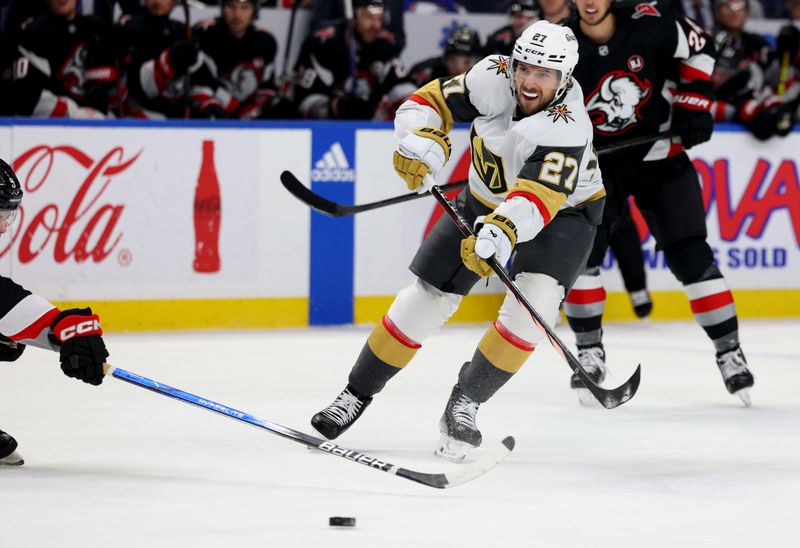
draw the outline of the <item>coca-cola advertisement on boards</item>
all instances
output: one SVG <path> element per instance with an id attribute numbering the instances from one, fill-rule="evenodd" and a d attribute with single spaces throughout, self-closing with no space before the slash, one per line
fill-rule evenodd
<path id="1" fill-rule="evenodd" d="M 101 156 L 93 156 L 75 146 L 65 145 L 54 146 L 38 145 L 24 151 L 15 158 L 12 165 L 19 179 L 25 195 L 18 222 L 10 238 L 4 240 L 0 248 L 0 258 L 10 253 L 16 253 L 14 259 L 24 266 L 44 254 L 52 258 L 57 264 L 90 262 L 100 263 L 122 248 L 123 233 L 118 225 L 126 209 L 126 205 L 110 198 L 108 190 L 140 157 L 141 150 L 128 152 L 122 147 L 111 147 Z M 69 186 L 70 201 L 57 200 L 65 186 Z"/>

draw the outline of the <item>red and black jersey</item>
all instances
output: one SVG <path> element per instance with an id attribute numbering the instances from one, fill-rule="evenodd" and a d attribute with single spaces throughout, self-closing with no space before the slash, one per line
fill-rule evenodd
<path id="1" fill-rule="evenodd" d="M 29 344 L 48 349 L 56 349 L 55 345 L 47 338 L 51 324 L 60 311 L 50 303 L 41 297 L 32 293 L 9 278 L 0 276 L 0 336 L 24 344 Z"/>
<path id="2" fill-rule="evenodd" d="M 24 26 L 19 35 L 19 49 L 31 63 L 48 78 L 47 88 L 55 95 L 69 97 L 79 105 L 106 112 L 114 105 L 119 77 L 117 46 L 107 25 L 92 17 L 80 15 L 69 21 L 48 12 L 34 19 Z"/>
<path id="3" fill-rule="evenodd" d="M 714 94 L 710 81 L 714 66 L 715 51 L 712 40 L 690 19 L 673 17 L 669 6 L 657 0 L 651 0 L 629 8 L 615 9 L 616 31 L 607 43 L 597 44 L 582 33 L 577 17 L 569 22 L 579 42 L 579 61 L 573 74 L 583 89 L 587 108 L 595 129 L 594 142 L 597 149 L 623 139 L 654 135 L 668 130 L 672 105 L 679 102 L 686 108 L 710 110 Z M 682 152 L 683 147 L 664 139 L 653 144 L 627 149 L 621 154 L 649 161 L 662 159 Z"/>
<path id="4" fill-rule="evenodd" d="M 183 75 L 176 75 L 170 64 L 168 49 L 177 42 L 187 37 L 186 25 L 167 16 L 157 17 L 144 10 L 135 16 L 124 18 L 118 26 L 124 41 L 124 57 L 126 78 L 130 96 L 126 111 L 128 115 L 148 117 L 147 113 L 158 113 L 168 117 L 182 117 L 184 112 L 184 97 L 185 93 Z"/>
<path id="5" fill-rule="evenodd" d="M 351 76 L 349 46 L 346 39 L 345 22 L 318 29 L 304 42 L 296 66 L 295 97 L 301 116 L 338 118 L 336 109 L 328 106 L 334 98 L 346 95 L 355 95 L 374 108 L 384 95 L 391 94 L 393 88 L 405 80 L 406 72 L 399 58 L 400 52 L 392 34 L 385 30 L 371 43 L 365 44 L 356 31 L 356 83 Z"/>
<path id="6" fill-rule="evenodd" d="M 433 80 L 441 78 L 448 78 L 451 76 L 448 71 L 442 56 L 439 56 L 424 60 L 414 65 L 408 72 L 408 77 L 415 86 L 419 88 Z"/>
<path id="7" fill-rule="evenodd" d="M 511 24 L 499 29 L 487 38 L 485 49 L 485 55 L 499 54 L 506 56 L 510 56 L 512 52 L 516 38 Z"/>
<path id="8" fill-rule="evenodd" d="M 221 89 L 217 88 L 216 97 L 229 117 L 248 118 L 257 117 L 270 98 L 276 95 L 275 73 L 276 41 L 271 33 L 251 25 L 242 38 L 236 38 L 228 30 L 224 20 L 219 18 L 206 21 L 195 27 L 194 35 Z"/>

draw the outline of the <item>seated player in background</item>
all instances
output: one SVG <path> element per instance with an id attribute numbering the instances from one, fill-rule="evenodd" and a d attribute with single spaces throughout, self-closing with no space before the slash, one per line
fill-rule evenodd
<path id="1" fill-rule="evenodd" d="M 144 0 L 144 10 L 131 17 L 124 17 L 118 27 L 123 53 L 126 79 L 129 90 L 123 109 L 124 114 L 131 117 L 153 119 L 194 117 L 222 117 L 224 113 L 221 104 L 212 98 L 216 82 L 200 59 L 197 42 L 188 37 L 186 25 L 182 22 L 169 18 L 178 0 Z M 186 74 L 190 74 L 189 82 L 190 90 L 186 89 Z M 187 99 L 187 94 L 191 94 L 191 99 Z"/>
<path id="2" fill-rule="evenodd" d="M 275 58 L 277 47 L 276 39 L 268 31 L 255 27 L 258 16 L 258 3 L 252 0 L 222 0 L 221 17 L 203 22 L 195 28 L 195 38 L 218 84 L 213 96 L 221 105 L 226 118 L 252 119 L 266 116 L 272 101 L 277 97 L 275 81 Z"/>
<path id="3" fill-rule="evenodd" d="M 93 385 L 100 385 L 104 379 L 103 365 L 108 355 L 103 339 L 98 316 L 88 308 L 62 311 L 41 297 L 25 289 L 9 278 L 0 275 L 0 361 L 13 362 L 21 356 L 28 345 L 59 352 L 62 371 L 68 376 Z M 11 167 L 0 158 L 0 238 L 12 227 L 20 209 L 23 193 L 18 180 Z M 24 461 L 17 451 L 17 441 L 10 435 L 0 430 L 0 465 L 22 465 Z"/>
<path id="4" fill-rule="evenodd" d="M 120 103 L 118 50 L 109 26 L 94 18 L 78 13 L 76 0 L 49 0 L 47 12 L 36 17 L 25 24 L 18 35 L 18 51 L 15 57 L 14 94 L 19 96 L 12 101 L 18 105 L 18 114 L 40 117 L 106 117 Z"/>
<path id="5" fill-rule="evenodd" d="M 409 76 L 416 89 L 435 79 L 453 77 L 466 72 L 482 58 L 481 52 L 482 48 L 478 31 L 466 25 L 461 25 L 453 28 L 446 39 L 443 54 L 420 62 L 413 66 L 409 72 Z"/>
<path id="6" fill-rule="evenodd" d="M 348 21 L 342 20 L 315 30 L 302 46 L 295 69 L 294 99 L 301 117 L 317 119 L 371 119 L 375 117 L 378 104 L 387 96 L 394 100 L 402 101 L 414 88 L 406 82 L 406 71 L 399 57 L 400 51 L 395 42 L 394 36 L 383 28 L 384 0 L 352 0 L 354 9 L 353 27 L 355 46 L 355 58 L 351 67 L 350 43 L 347 35 Z"/>
<path id="7" fill-rule="evenodd" d="M 578 59 L 577 42 L 571 29 L 540 20 L 527 28 L 516 42 L 511 58 L 495 55 L 484 58 L 464 75 L 432 81 L 418 90 L 399 108 L 394 126 L 398 140 L 393 167 L 412 191 L 427 185 L 425 175 L 437 176 L 451 155 L 448 134 L 455 122 L 470 122 L 472 157 L 468 185 L 454 201 L 467 222 L 476 227 L 477 237 L 464 238 L 449 216 L 440 218 L 419 249 L 409 268 L 417 279 L 401 291 L 367 341 L 350 372 L 347 385 L 333 403 L 312 417 L 312 426 L 330 440 L 339 436 L 356 421 L 378 392 L 409 363 L 423 343 L 447 321 L 480 278 L 493 273 L 485 259 L 493 257 L 505 265 L 516 250 L 510 274 L 546 323 L 554 326 L 562 300 L 585 265 L 602 214 L 605 192 L 592 143 L 592 127 L 579 85 L 571 77 Z M 498 318 L 486 332 L 470 360 L 463 364 L 439 424 L 442 436 L 435 453 L 457 461 L 463 459 L 466 451 L 481 444 L 482 436 L 475 423 L 478 406 L 491 398 L 523 365 L 543 336 L 528 313 L 509 293 L 500 310 Z"/>
<path id="8" fill-rule="evenodd" d="M 714 39 L 717 50 L 717 59 L 712 77 L 716 98 L 712 112 L 716 122 L 737 122 L 743 124 L 757 139 L 766 140 L 774 136 L 786 136 L 795 124 L 800 86 L 796 79 L 797 48 L 799 31 L 792 26 L 784 30 L 778 40 L 780 45 L 791 39 L 791 34 L 795 35 L 793 51 L 789 52 L 788 66 L 780 67 L 784 59 L 779 59 L 766 40 L 759 35 L 743 30 L 749 14 L 748 0 L 715 0 L 714 13 L 717 31 Z"/>
<path id="9" fill-rule="evenodd" d="M 499 29 L 489 36 L 485 48 L 486 55 L 496 54 L 505 55 L 510 55 L 516 40 L 529 25 L 541 18 L 541 11 L 536 0 L 514 0 L 511 5 L 510 10 L 511 23 Z"/>

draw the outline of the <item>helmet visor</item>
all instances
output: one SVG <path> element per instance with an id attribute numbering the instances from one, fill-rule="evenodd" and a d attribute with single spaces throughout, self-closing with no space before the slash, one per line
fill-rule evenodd
<path id="1" fill-rule="evenodd" d="M 7 232 L 13 225 L 17 217 L 18 209 L 12 210 L 0 210 L 0 234 Z"/>

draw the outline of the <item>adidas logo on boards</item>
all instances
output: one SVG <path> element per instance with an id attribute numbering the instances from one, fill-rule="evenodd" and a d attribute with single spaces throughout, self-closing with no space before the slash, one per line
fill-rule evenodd
<path id="1" fill-rule="evenodd" d="M 355 172 L 351 168 L 344 152 L 339 142 L 335 142 L 319 161 L 316 162 L 311 175 L 312 181 L 319 182 L 342 182 L 355 180 Z"/>

